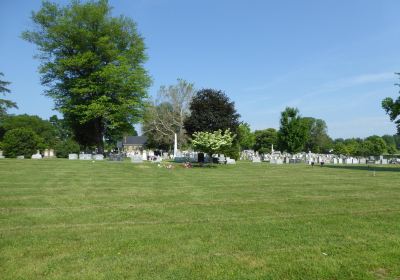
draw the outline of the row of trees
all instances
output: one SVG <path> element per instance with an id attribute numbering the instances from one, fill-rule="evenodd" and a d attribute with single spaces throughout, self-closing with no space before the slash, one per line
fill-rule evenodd
<path id="1" fill-rule="evenodd" d="M 252 149 L 261 153 L 270 153 L 273 145 L 276 150 L 295 153 L 303 151 L 317 153 L 334 153 L 347 155 L 362 156 L 399 153 L 397 147 L 400 147 L 400 137 L 387 135 L 382 137 L 372 136 L 365 139 L 338 139 L 334 140 L 328 135 L 327 126 L 324 120 L 308 117 L 302 117 L 297 109 L 288 107 L 281 114 L 279 131 L 273 128 L 252 132 L 249 124 L 238 121 L 240 116 L 236 111 L 235 106 L 222 91 L 210 89 L 195 90 L 194 85 L 183 80 L 179 79 L 177 84 L 168 87 L 162 86 L 156 100 L 148 104 L 143 125 L 144 132 L 149 138 L 149 146 L 155 148 L 173 149 L 173 134 L 177 132 L 180 148 L 187 148 L 192 144 L 200 142 L 199 137 L 208 138 L 214 132 L 213 139 L 222 139 L 223 132 L 227 131 L 234 136 L 230 148 L 226 145 L 218 150 L 236 158 L 241 150 Z M 206 132 L 209 134 L 200 134 L 196 132 Z M 195 141 L 187 141 L 196 137 Z M 201 143 L 204 151 L 204 142 Z"/>
<path id="2" fill-rule="evenodd" d="M 177 85 L 161 88 L 157 100 L 149 102 L 147 92 L 151 80 L 143 65 L 147 58 L 143 38 L 136 29 L 136 24 L 130 19 L 123 16 L 114 17 L 110 14 L 112 9 L 106 0 L 84 2 L 72 1 L 65 7 L 45 0 L 40 10 L 32 13 L 33 28 L 24 32 L 21 37 L 37 46 L 39 51 L 41 82 L 46 88 L 45 94 L 55 100 L 55 107 L 63 116 L 63 120 L 54 119 L 49 122 L 59 134 L 50 143 L 47 137 L 29 127 L 15 129 L 32 130 L 25 133 L 24 139 L 36 139 L 37 145 L 53 145 L 65 141 L 76 141 L 83 150 L 97 146 L 98 152 L 102 152 L 106 144 L 113 145 L 126 134 L 135 134 L 133 124 L 143 122 L 143 132 L 148 136 L 149 146 L 166 149 L 172 149 L 173 134 L 177 133 L 181 148 L 193 144 L 189 140 L 199 136 L 198 132 L 207 132 L 219 137 L 217 131 L 221 130 L 221 138 L 228 129 L 232 137 L 232 145 L 223 145 L 223 152 L 236 158 L 240 149 L 253 148 L 262 152 L 267 152 L 273 143 L 280 150 L 294 153 L 302 150 L 315 152 L 342 151 L 346 153 L 361 153 L 379 146 L 375 137 L 359 141 L 332 141 L 328 136 L 325 121 L 317 119 L 300 117 L 297 108 L 287 108 L 282 112 L 279 130 L 269 129 L 252 133 L 248 125 L 239 121 L 240 116 L 236 111 L 234 104 L 222 91 L 210 89 L 195 90 L 193 84 L 179 79 Z M 382 105 L 392 120 L 399 125 L 400 101 L 388 98 L 383 101 Z M 12 137 L 7 135 L 13 129 L 3 128 L 2 142 L 7 148 L 7 142 L 22 136 L 21 131 L 12 133 Z M 6 116 L 6 110 L 17 106 L 14 102 L 0 98 L 0 116 Z M 0 93 L 8 93 L 8 82 L 0 81 Z M 396 152 L 382 137 L 386 145 L 381 151 Z M 364 143 L 358 149 L 350 149 L 350 142 Z M 7 128 L 7 117 L 2 121 Z"/>

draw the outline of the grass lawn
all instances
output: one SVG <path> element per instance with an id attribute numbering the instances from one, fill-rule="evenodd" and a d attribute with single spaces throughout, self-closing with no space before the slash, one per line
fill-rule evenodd
<path id="1" fill-rule="evenodd" d="M 59 160 L 6 160 L 0 160 L 0 279 L 248 279 L 400 279 L 400 167 L 376 167 L 376 174 L 366 168 L 311 167 L 304 165 L 289 165 L 277 166 L 265 164 L 240 163 L 234 166 L 220 166 L 216 168 L 168 169 L 151 164 L 134 165 L 128 162 L 121 163 Z"/>

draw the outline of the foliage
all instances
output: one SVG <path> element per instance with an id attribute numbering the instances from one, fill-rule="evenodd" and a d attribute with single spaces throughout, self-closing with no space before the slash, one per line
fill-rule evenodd
<path id="1" fill-rule="evenodd" d="M 178 147 L 186 146 L 187 142 L 187 136 L 184 127 L 184 120 L 189 114 L 189 105 L 192 99 L 194 91 L 194 85 L 182 79 L 178 79 L 178 83 L 167 87 L 165 86 L 161 86 L 155 101 L 150 103 L 146 108 L 144 116 L 142 129 L 148 140 L 148 145 L 153 148 L 160 148 L 165 150 L 172 149 L 174 142 L 174 134 L 177 133 Z"/>
<path id="2" fill-rule="evenodd" d="M 5 99 L 0 98 L 0 117 L 4 116 L 7 112 L 7 109 L 14 108 L 18 108 L 15 102 Z M 4 96 L 6 93 L 10 93 L 10 91 L 7 87 L 10 83 L 11 82 L 5 81 L 4 81 L 0 79 L 0 94 L 2 93 Z M 4 74 L 0 72 L 0 77 L 3 76 L 4 76 Z"/>
<path id="3" fill-rule="evenodd" d="M 385 142 L 387 147 L 387 150 L 389 154 L 397 154 L 399 152 L 397 148 L 396 140 L 395 136 L 389 135 L 383 135 L 382 138 Z"/>
<path id="4" fill-rule="evenodd" d="M 307 140 L 308 133 L 308 129 L 306 123 L 302 119 L 297 108 L 292 108 L 288 107 L 281 113 L 280 128 L 278 134 L 278 146 L 281 151 L 285 151 L 291 153 L 296 153 L 302 151 Z"/>
<path id="5" fill-rule="evenodd" d="M 310 151 L 314 153 L 328 153 L 332 146 L 332 141 L 327 132 L 327 125 L 323 120 L 310 117 L 306 117 L 302 119 L 307 127 L 307 140 L 305 144 L 305 151 Z"/>
<path id="6" fill-rule="evenodd" d="M 237 141 L 241 150 L 243 150 L 252 149 L 255 143 L 255 137 L 254 133 L 252 133 L 250 129 L 250 125 L 247 123 L 241 123 L 238 128 L 237 135 Z"/>
<path id="7" fill-rule="evenodd" d="M 45 145 L 45 148 L 53 148 L 57 141 L 58 141 L 57 136 L 57 131 L 49 121 L 39 118 L 41 117 L 24 114 L 22 115 L 8 115 L 1 118 L 0 127 L 1 127 L 0 134 L 18 128 L 24 128 L 32 130 L 35 134 L 41 138 L 43 143 L 41 144 Z M 0 135 L 0 140 L 2 136 L 4 135 Z"/>
<path id="8" fill-rule="evenodd" d="M 69 128 L 65 120 L 64 119 L 60 119 L 56 116 L 58 115 L 54 115 L 50 117 L 49 121 L 55 129 L 57 137 L 59 140 L 63 140 L 69 138 L 73 136 L 72 132 Z"/>
<path id="9" fill-rule="evenodd" d="M 255 139 L 254 150 L 259 152 L 260 153 L 264 154 L 269 152 L 270 154 L 272 145 L 274 145 L 277 149 L 278 133 L 275 128 L 267 128 L 269 129 L 261 130 L 256 130 L 254 134 L 255 134 Z"/>
<path id="10" fill-rule="evenodd" d="M 22 128 L 17 128 L 7 131 L 4 136 L 2 143 L 2 147 L 4 150 L 4 155 L 7 157 L 16 157 L 22 155 L 29 158 L 33 154 L 35 154 L 37 150 L 43 148 L 42 139 L 32 130 L 28 128 Z"/>
<path id="11" fill-rule="evenodd" d="M 375 135 L 373 136 L 367 137 L 364 142 L 364 146 L 365 145 L 369 148 L 365 150 L 368 151 L 369 155 L 378 156 L 387 153 L 387 147 L 386 142 L 380 137 Z"/>
<path id="12" fill-rule="evenodd" d="M 388 97 L 383 100 L 382 102 L 382 106 L 383 108 L 389 116 L 391 121 L 392 121 L 396 124 L 397 128 L 397 133 L 400 134 L 400 117 L 399 119 L 400 113 L 400 95 L 394 102 L 393 98 Z M 400 76 L 400 73 L 396 73 L 396 74 Z M 395 84 L 398 86 L 400 86 L 400 84 Z"/>
<path id="13" fill-rule="evenodd" d="M 219 90 L 209 89 L 204 89 L 197 92 L 190 103 L 190 115 L 184 122 L 184 126 L 187 132 L 190 136 L 197 132 L 213 132 L 219 130 L 225 130 L 229 129 L 232 133 L 237 134 L 239 123 L 239 119 L 240 115 L 237 113 L 233 102 L 230 101 L 226 94 Z"/>
<path id="14" fill-rule="evenodd" d="M 130 19 L 122 16 L 118 17 L 111 17 L 111 8 L 106 0 L 101 0 L 82 3 L 73 0 L 69 5 L 62 7 L 48 1 L 44 1 L 40 10 L 32 14 L 32 19 L 36 29 L 22 33 L 24 39 L 37 45 L 40 52 L 39 57 L 42 63 L 39 70 L 42 75 L 41 82 L 48 87 L 46 94 L 54 99 L 56 108 L 63 114 L 66 122 L 73 132 L 76 140 L 84 146 L 96 145 L 102 152 L 104 139 L 113 140 L 119 138 L 127 131 L 132 128 L 132 124 L 139 121 L 142 115 L 143 107 L 143 100 L 147 95 L 147 89 L 150 84 L 150 79 L 143 65 L 146 59 L 144 43 L 136 28 L 136 24 Z"/>
<path id="15" fill-rule="evenodd" d="M 220 130 L 213 132 L 202 131 L 196 132 L 192 135 L 192 143 L 193 149 L 202 152 L 206 153 L 210 156 L 213 154 L 219 153 L 231 147 L 235 136 L 228 128 L 224 133 Z"/>
<path id="16" fill-rule="evenodd" d="M 388 146 L 382 137 L 374 135 L 364 139 L 356 138 L 344 139 L 346 140 L 340 139 L 336 139 L 334 142 L 334 153 L 339 154 L 351 156 L 377 156 L 388 153 L 389 149 Z"/>
<path id="17" fill-rule="evenodd" d="M 58 158 L 67 158 L 69 153 L 79 153 L 80 149 L 80 148 L 79 144 L 75 141 L 71 139 L 69 139 L 62 141 L 58 142 L 56 146 L 55 147 L 55 152 Z"/>

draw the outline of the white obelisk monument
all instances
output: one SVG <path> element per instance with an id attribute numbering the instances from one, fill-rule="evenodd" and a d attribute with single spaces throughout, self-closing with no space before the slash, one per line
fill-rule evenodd
<path id="1" fill-rule="evenodd" d="M 177 155 L 177 135 L 175 132 L 174 137 L 174 159 Z"/>

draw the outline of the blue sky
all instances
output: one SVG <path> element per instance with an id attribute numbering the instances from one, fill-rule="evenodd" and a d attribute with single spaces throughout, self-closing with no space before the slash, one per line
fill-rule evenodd
<path id="1" fill-rule="evenodd" d="M 253 129 L 279 128 L 280 113 L 287 105 L 299 108 L 301 115 L 325 119 L 331 137 L 364 137 L 374 134 L 394 134 L 396 129 L 380 106 L 381 100 L 387 96 L 398 97 L 398 89 L 393 85 L 399 80 L 394 72 L 400 72 L 400 56 L 398 50 L 400 43 L 399 17 L 400 1 L 354 0 L 253 1 L 217 0 L 190 1 L 186 0 L 111 0 L 114 15 L 123 14 L 132 18 L 137 22 L 139 30 L 144 37 L 149 58 L 146 67 L 154 81 L 149 93 L 154 96 L 161 85 L 175 84 L 177 78 L 182 78 L 194 83 L 197 89 L 212 88 L 224 90 L 235 103 L 242 120 L 249 123 Z M 12 92 L 8 97 L 18 103 L 19 109 L 12 112 L 34 114 L 46 118 L 54 114 L 52 100 L 42 95 L 43 89 L 37 69 L 39 62 L 32 57 L 37 53 L 35 46 L 21 39 L 20 35 L 23 30 L 31 28 L 30 12 L 40 8 L 41 1 L 17 0 L 0 0 L 0 71 L 5 74 L 4 79 L 12 82 L 10 88 Z M 68 1 L 55 1 L 62 4 Z"/>

